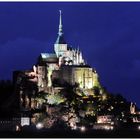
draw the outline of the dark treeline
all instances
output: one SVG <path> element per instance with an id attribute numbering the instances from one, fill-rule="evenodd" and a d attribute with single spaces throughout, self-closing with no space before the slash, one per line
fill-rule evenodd
<path id="1" fill-rule="evenodd" d="M 6 115 L 7 113 L 6 112 L 12 113 L 11 112 L 11 111 L 13 108 L 13 104 L 15 96 L 14 91 L 14 86 L 12 81 L 8 80 L 1 80 L 0 83 L 0 108 L 1 114 L 0 112 L 0 117 L 5 114 Z M 5 113 L 2 113 L 3 112 Z"/>
<path id="2" fill-rule="evenodd" d="M 5 80 L 1 80 L 0 83 L 0 105 L 2 105 L 7 99 L 9 97 L 13 94 L 14 90 L 13 84 L 12 81 L 8 80 L 3 81 Z"/>

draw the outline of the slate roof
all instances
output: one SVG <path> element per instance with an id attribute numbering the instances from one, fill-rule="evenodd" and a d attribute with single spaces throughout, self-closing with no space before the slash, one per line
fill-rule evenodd
<path id="1" fill-rule="evenodd" d="M 66 41 L 64 39 L 63 33 L 62 35 L 58 35 L 57 39 L 55 43 L 56 44 L 66 44 Z"/>

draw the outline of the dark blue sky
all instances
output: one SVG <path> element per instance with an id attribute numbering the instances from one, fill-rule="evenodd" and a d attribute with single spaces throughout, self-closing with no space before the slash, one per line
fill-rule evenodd
<path id="1" fill-rule="evenodd" d="M 9 3 L 0 3 L 0 79 L 12 79 L 12 71 L 29 69 L 36 63 L 36 59 L 41 52 L 49 52 L 53 51 L 53 45 L 56 39 L 58 30 L 59 9 L 61 9 L 63 13 L 63 26 L 65 38 L 68 44 L 72 45 L 74 47 L 78 47 L 83 51 L 84 57 L 91 66 L 95 67 L 100 76 L 100 80 L 103 86 L 107 87 L 108 90 L 115 93 L 120 93 L 129 100 L 136 102 L 140 107 L 140 3 L 108 3 L 110 2 L 102 3 L 96 3 L 92 2 L 88 3 L 75 3 L 77 2 L 69 3 L 70 2 L 62 3 L 28 3 L 15 3 L 17 2 Z"/>

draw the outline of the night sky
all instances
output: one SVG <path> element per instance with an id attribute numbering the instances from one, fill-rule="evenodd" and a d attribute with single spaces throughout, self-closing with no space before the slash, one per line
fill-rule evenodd
<path id="1" fill-rule="evenodd" d="M 102 3 L 96 3 L 92 2 L 88 3 L 82 2 L 77 3 L 75 2 L 71 3 L 67 2 L 59 3 L 54 2 L 48 3 L 15 3 L 17 2 L 9 3 L 1 3 L 0 4 L 0 79 L 12 79 L 12 71 L 17 70 L 23 70 L 30 69 L 36 62 L 37 58 L 41 52 L 49 52 L 53 51 L 53 45 L 57 38 L 59 14 L 59 9 L 61 9 L 63 13 L 63 26 L 65 39 L 67 43 L 77 48 L 79 46 L 83 53 L 84 57 L 91 66 L 95 68 L 99 74 L 101 83 L 104 86 L 111 92 L 116 93 L 120 93 L 129 100 L 136 102 L 140 107 L 140 3 L 108 3 L 110 2 Z"/>

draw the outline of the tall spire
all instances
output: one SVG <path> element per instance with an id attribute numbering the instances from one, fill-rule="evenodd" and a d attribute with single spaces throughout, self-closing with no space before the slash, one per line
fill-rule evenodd
<path id="1" fill-rule="evenodd" d="M 60 13 L 59 20 L 59 25 L 58 36 L 56 41 L 55 44 L 66 44 L 65 40 L 64 39 L 62 27 L 62 13 L 60 9 L 59 12 Z"/>
<path id="2" fill-rule="evenodd" d="M 63 34 L 62 29 L 62 14 L 61 10 L 59 10 L 60 14 L 59 21 L 59 30 L 58 34 L 61 36 Z"/>

